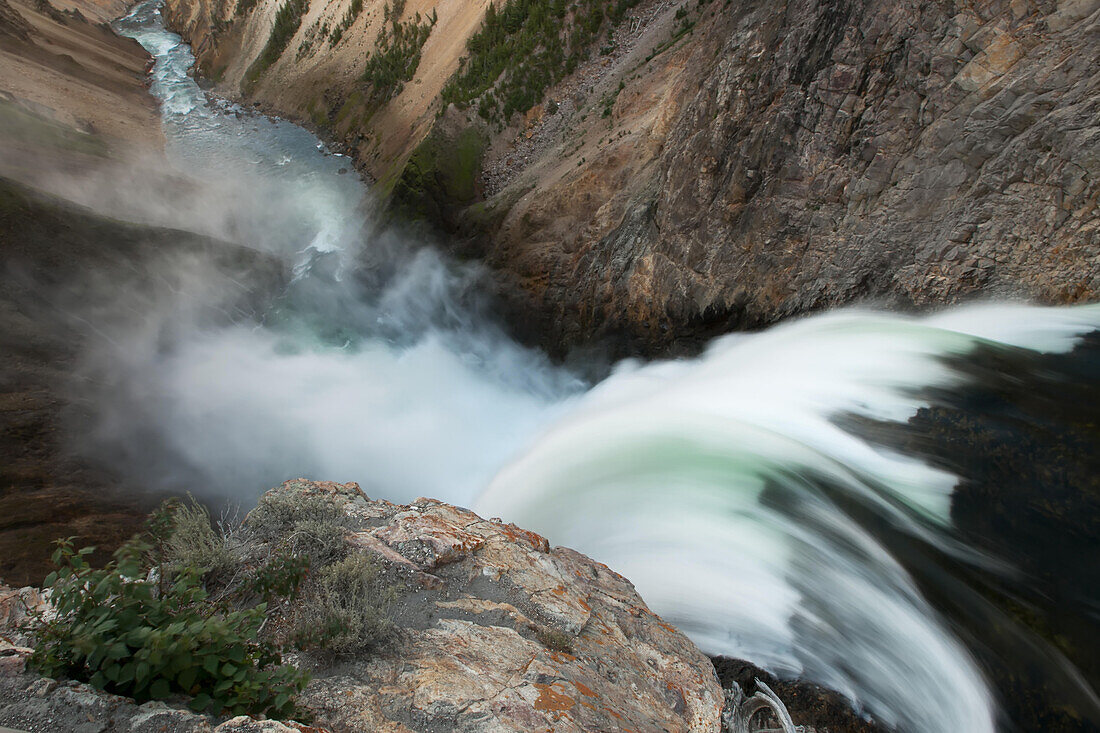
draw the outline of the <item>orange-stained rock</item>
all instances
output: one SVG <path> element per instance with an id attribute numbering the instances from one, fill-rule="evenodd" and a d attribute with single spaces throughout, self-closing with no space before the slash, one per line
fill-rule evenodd
<path id="1" fill-rule="evenodd" d="M 35 587 L 13 588 L 0 584 L 0 654 L 6 651 L 19 650 L 28 646 L 30 642 L 28 635 L 21 628 L 28 617 L 46 608 L 46 602 L 42 593 Z"/>
<path id="2" fill-rule="evenodd" d="M 85 722 L 103 725 L 95 730 L 156 730 L 171 733 L 286 733 L 455 731 L 492 733 L 617 731 L 720 732 L 724 696 L 711 662 L 689 640 L 651 612 L 626 579 L 572 550 L 550 547 L 544 538 L 516 527 L 483 519 L 467 510 L 425 499 L 406 506 L 368 499 L 357 486 L 296 479 L 272 491 L 288 496 L 324 496 L 340 506 L 349 518 L 347 538 L 352 551 L 373 555 L 396 588 L 396 639 L 383 650 L 339 660 L 302 653 L 286 660 L 309 669 L 313 677 L 297 704 L 312 717 L 311 726 L 238 717 L 223 722 L 161 703 L 135 704 L 132 700 L 96 691 L 86 684 L 53 682 L 24 671 L 27 639 L 13 636 L 29 608 L 42 607 L 44 601 L 37 589 L 0 587 L 0 725 L 29 730 L 71 730 Z M 289 603 L 273 607 L 270 627 L 279 627 Z"/>
<path id="3" fill-rule="evenodd" d="M 460 731 L 719 731 L 723 696 L 709 660 L 685 637 L 652 613 L 626 579 L 573 550 L 550 547 L 545 538 L 512 525 L 486 520 L 467 510 L 423 498 L 406 507 L 370 500 L 354 485 L 324 484 L 298 479 L 272 491 L 331 496 L 357 522 L 348 538 L 359 551 L 373 553 L 400 585 L 397 620 L 402 629 L 398 642 L 381 654 L 342 662 L 335 669 L 313 667 L 314 678 L 301 699 L 319 724 L 335 730 L 390 731 L 441 729 Z M 438 585 L 426 586 L 424 576 L 438 580 Z"/>
<path id="4" fill-rule="evenodd" d="M 425 570 L 458 560 L 476 550 L 483 542 L 479 536 L 466 531 L 449 519 L 457 519 L 461 522 L 461 517 L 450 517 L 446 511 L 424 512 L 413 509 L 396 514 L 391 523 L 373 534 Z"/>

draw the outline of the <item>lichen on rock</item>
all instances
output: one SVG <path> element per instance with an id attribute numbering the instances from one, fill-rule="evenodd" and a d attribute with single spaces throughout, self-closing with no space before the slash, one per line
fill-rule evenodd
<path id="1" fill-rule="evenodd" d="M 141 705 L 77 682 L 53 682 L 23 670 L 33 639 L 15 633 L 31 609 L 48 603 L 37 590 L 0 588 L 0 725 L 36 730 L 49 719 L 90 721 L 88 730 L 144 730 L 152 724 L 173 731 L 319 730 L 338 731 L 600 731 L 609 730 L 720 731 L 724 696 L 710 661 L 688 639 L 650 611 L 626 578 L 575 551 L 550 545 L 544 537 L 498 520 L 486 520 L 468 510 L 424 498 L 405 506 L 368 498 L 357 486 L 297 479 L 267 493 L 261 502 L 291 505 L 325 502 L 340 508 L 350 561 L 360 557 L 379 567 L 397 596 L 389 611 L 394 629 L 386 643 L 350 655 L 311 650 L 291 652 L 285 659 L 312 672 L 312 680 L 298 699 L 298 707 L 317 728 L 248 719 L 219 719 L 156 703 Z M 271 605 L 268 632 L 278 637 L 322 584 L 305 583 L 299 595 Z M 273 540 L 259 531 L 250 539 L 246 517 L 243 553 L 259 556 Z"/>

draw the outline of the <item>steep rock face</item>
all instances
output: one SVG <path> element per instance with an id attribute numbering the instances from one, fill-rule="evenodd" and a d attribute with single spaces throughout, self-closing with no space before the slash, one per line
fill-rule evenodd
<path id="1" fill-rule="evenodd" d="M 94 431 L 95 420 L 90 414 L 99 392 L 111 382 L 81 356 L 82 349 L 117 327 L 136 328 L 175 294 L 209 304 L 211 317 L 219 319 L 226 304 L 218 293 L 232 292 L 228 284 L 247 283 L 261 293 L 276 289 L 287 281 L 280 262 L 254 251 L 184 232 L 114 220 L 0 176 L 0 456 L 0 578 L 21 584 L 39 581 L 48 571 L 49 547 L 57 537 L 79 535 L 83 542 L 101 547 L 95 561 L 107 561 L 110 552 L 139 528 L 142 518 L 160 499 L 128 485 L 73 448 Z M 246 298 L 237 297 L 233 304 L 246 312 L 256 307 Z"/>
<path id="2" fill-rule="evenodd" d="M 788 315 L 869 299 L 914 306 L 949 303 L 981 293 L 1067 303 L 1095 299 L 1100 285 L 1100 225 L 1097 213 L 1100 136 L 1100 82 L 1094 63 L 1100 52 L 1100 2 L 1091 0 L 992 0 L 983 3 L 867 0 L 679 4 L 651 0 L 631 9 L 604 55 L 596 56 L 544 95 L 555 105 L 537 108 L 491 134 L 477 193 L 486 195 L 459 223 L 441 222 L 463 239 L 461 253 L 482 257 L 501 274 L 501 287 L 518 319 L 549 346 L 563 347 L 599 336 L 623 338 L 631 349 L 660 350 L 679 338 L 696 339 L 728 328 L 763 324 Z M 304 79 L 331 94 L 331 135 L 350 143 L 375 177 L 391 179 L 428 128 L 422 122 L 393 149 L 369 143 L 385 116 L 351 119 L 339 113 L 356 84 L 317 78 L 289 50 L 271 84 Z M 299 118 L 305 100 L 289 101 L 261 84 L 256 97 Z M 461 41 L 425 50 L 423 62 L 444 69 L 440 53 L 463 54 Z M 195 10 L 214 0 L 171 0 L 171 5 Z M 351 79 L 354 62 L 338 62 Z M 306 40 L 302 30 L 290 49 Z M 209 37 L 192 34 L 201 47 Z"/>
<path id="3" fill-rule="evenodd" d="M 743 3 L 713 24 L 694 47 L 685 47 L 674 116 L 655 161 L 588 205 L 597 208 L 588 231 L 560 252 L 539 254 L 545 263 L 541 276 L 511 267 L 519 286 L 546 305 L 543 328 L 559 328 L 559 341 L 571 342 L 597 333 L 622 334 L 644 346 L 669 343 L 669 332 L 705 334 L 868 298 L 918 305 L 949 303 L 979 292 L 1069 302 L 1095 298 L 1100 287 L 1100 219 L 1096 208 L 1100 173 L 1100 81 L 1093 62 L 1100 50 L 1100 2 L 984 3 L 867 2 Z M 599 196 L 584 180 L 617 156 L 638 159 L 637 151 L 609 147 L 589 172 L 583 170 L 514 207 L 489 252 L 503 266 L 535 257 L 564 200 L 578 189 Z"/>
<path id="4" fill-rule="evenodd" d="M 718 733 L 725 699 L 711 663 L 689 640 L 651 612 L 626 579 L 571 549 L 550 546 L 543 537 L 497 520 L 485 520 L 467 510 L 423 498 L 406 507 L 366 498 L 357 485 L 298 480 L 274 490 L 285 499 L 325 498 L 339 504 L 348 518 L 346 539 L 355 550 L 377 559 L 399 590 L 394 616 L 398 629 L 395 641 L 377 653 L 339 660 L 302 654 L 293 661 L 312 670 L 313 680 L 298 700 L 320 730 L 407 733 L 414 731 L 692 731 Z M 38 723 L 54 711 L 86 712 L 99 726 L 87 730 L 148 730 L 138 724 L 154 713 L 178 731 L 225 730 L 216 720 L 152 704 L 140 706 L 72 682 L 60 685 L 21 672 L 30 639 L 11 633 L 22 618 L 21 603 L 42 604 L 41 596 L 31 588 L 17 591 L 0 587 L 0 725 L 21 727 Z M 270 625 L 276 629 L 293 607 L 275 608 Z"/>
<path id="5" fill-rule="evenodd" d="M 52 165 L 51 138 L 58 129 L 70 128 L 65 153 L 72 156 L 70 166 L 83 166 L 82 156 L 116 154 L 135 149 L 154 154 L 164 146 L 158 109 L 147 89 L 145 73 L 152 58 L 134 40 L 121 38 L 99 22 L 126 7 L 116 0 L 68 0 L 56 3 L 27 0 L 0 1 L 0 169 L 6 176 L 23 162 L 28 167 Z M 30 122 L 28 115 L 41 118 Z"/>
<path id="6" fill-rule="evenodd" d="M 271 37 L 273 21 L 286 0 L 165 0 L 165 18 L 193 46 L 200 74 L 213 82 L 218 93 L 231 97 L 244 96 L 344 143 L 376 180 L 394 176 L 415 146 L 428 134 L 434 121 L 441 89 L 457 68 L 468 37 L 477 30 L 489 0 L 473 0 L 456 3 L 437 3 L 433 0 L 315 0 L 305 3 L 300 23 L 276 61 L 259 76 L 249 71 Z M 400 5 L 399 20 L 412 24 L 418 16 L 425 25 L 429 16 L 436 18 L 420 51 L 415 75 L 403 84 L 384 105 L 371 104 L 368 85 L 361 78 L 368 58 L 375 49 L 381 32 L 392 34 L 391 7 Z"/>

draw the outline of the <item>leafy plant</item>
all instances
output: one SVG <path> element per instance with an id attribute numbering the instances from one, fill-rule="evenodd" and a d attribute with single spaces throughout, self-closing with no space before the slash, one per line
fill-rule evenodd
<path id="1" fill-rule="evenodd" d="M 28 664 L 47 676 L 83 679 L 100 689 L 146 701 L 178 693 L 192 696 L 192 709 L 235 714 L 262 713 L 277 717 L 291 714 L 294 696 L 306 685 L 308 675 L 282 663 L 277 650 L 258 639 L 266 614 L 266 604 L 239 611 L 222 611 L 209 602 L 200 582 L 200 570 L 184 566 L 164 588 L 145 577 L 143 559 L 154 545 L 134 539 L 115 552 L 115 560 L 102 569 L 91 569 L 86 559 L 93 548 L 74 549 L 71 540 L 62 540 L 52 558 L 58 569 L 45 578 L 55 612 L 37 616 L 30 625 L 39 640 Z"/>
<path id="2" fill-rule="evenodd" d="M 257 570 L 252 582 L 253 589 L 267 600 L 279 597 L 291 597 L 297 594 L 310 567 L 310 558 L 306 556 L 284 552 L 278 552 L 264 565 Z"/>

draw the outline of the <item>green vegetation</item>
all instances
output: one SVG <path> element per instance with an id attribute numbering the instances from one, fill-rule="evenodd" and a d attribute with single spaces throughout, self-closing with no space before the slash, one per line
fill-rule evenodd
<path id="1" fill-rule="evenodd" d="M 316 648 L 338 655 L 360 654 L 382 645 L 393 636 L 395 627 L 388 613 L 396 597 L 395 588 L 383 582 L 379 563 L 366 555 L 356 554 L 326 567 L 320 572 L 317 581 L 317 592 L 309 594 L 299 606 L 293 634 L 296 646 L 306 649 Z"/>
<path id="2" fill-rule="evenodd" d="M 619 84 L 615 91 L 604 96 L 602 100 L 602 105 L 603 107 L 601 117 L 606 118 L 611 117 L 614 106 L 619 94 L 622 92 L 625 87 L 625 82 L 620 80 Z"/>
<path id="3" fill-rule="evenodd" d="M 388 26 L 384 23 L 375 41 L 375 50 L 368 59 L 362 78 L 371 88 L 367 105 L 377 108 L 401 92 L 404 82 L 412 79 L 420 63 L 421 50 L 438 18 L 434 8 L 431 16 L 425 19 L 417 12 L 411 20 L 402 22 L 400 18 L 404 10 L 405 0 L 394 0 L 393 5 L 386 4 L 384 12 Z"/>
<path id="4" fill-rule="evenodd" d="M 681 22 L 674 29 L 670 37 L 656 47 L 645 59 L 643 63 L 647 63 L 654 58 L 674 46 L 683 38 L 694 29 L 696 21 L 689 17 L 689 12 L 686 5 L 677 10 L 674 17 Z M 697 8 L 701 8 L 712 0 L 700 0 L 697 4 Z"/>
<path id="5" fill-rule="evenodd" d="M 415 149 L 392 188 L 391 210 L 408 221 L 424 220 L 442 224 L 455 223 L 459 210 L 473 203 L 477 197 L 477 179 L 487 141 L 479 131 L 471 127 L 453 138 L 435 131 Z"/>
<path id="6" fill-rule="evenodd" d="M 572 654 L 573 652 L 573 637 L 562 631 L 553 628 L 540 626 L 535 628 L 535 633 L 536 639 L 548 649 L 552 651 L 562 652 Z"/>
<path id="7" fill-rule="evenodd" d="M 322 98 L 318 97 L 310 100 L 305 107 L 310 121 L 316 130 L 326 130 L 331 126 L 332 122 L 330 118 L 330 113 Z"/>
<path id="8" fill-rule="evenodd" d="M 349 553 L 345 538 L 349 519 L 343 511 L 332 502 L 318 496 L 291 496 L 284 494 L 264 495 L 248 518 L 248 529 L 251 536 L 272 548 L 276 553 L 307 558 L 311 567 L 319 568 L 344 558 Z"/>
<path id="9" fill-rule="evenodd" d="M 197 569 L 201 577 L 220 585 L 228 583 L 241 567 L 235 534 L 231 531 L 217 532 L 213 529 L 210 517 L 206 508 L 192 499 L 188 504 L 182 504 L 174 500 L 169 500 L 155 517 L 162 517 L 171 531 L 158 533 L 161 545 L 157 554 L 171 573 L 183 572 L 187 568 Z"/>
<path id="10" fill-rule="evenodd" d="M 146 579 L 148 569 L 142 560 L 154 545 L 135 539 L 116 551 L 115 560 L 102 569 L 92 569 L 84 558 L 94 550 L 90 547 L 75 551 L 70 541 L 63 540 L 52 558 L 58 569 L 45 579 L 57 615 L 37 617 L 34 626 L 38 642 L 28 664 L 46 676 L 83 679 L 99 689 L 145 701 L 180 693 L 192 695 L 191 708 L 231 714 L 260 713 L 281 717 L 292 713 L 294 696 L 306 685 L 308 675 L 283 664 L 274 646 L 258 639 L 266 614 L 264 603 L 245 610 L 222 611 L 206 603 L 207 593 L 200 584 L 201 571 L 193 567 L 181 568 L 170 581 Z"/>
<path id="11" fill-rule="evenodd" d="M 69 152 L 105 157 L 109 152 L 109 148 L 99 135 L 82 132 L 4 100 L 0 98 L 0 129 L 4 129 L 14 139 L 19 140 L 25 145 L 32 145 Z"/>
<path id="12" fill-rule="evenodd" d="M 340 41 L 344 33 L 354 22 L 362 11 L 363 5 L 363 0 L 352 0 L 351 5 L 338 25 L 332 31 L 330 37 L 330 45 L 336 45 Z"/>
<path id="13" fill-rule="evenodd" d="M 299 61 L 307 57 L 313 56 L 322 44 L 329 38 L 330 30 L 328 21 L 317 20 L 302 33 L 302 37 L 295 56 L 295 60 Z"/>
<path id="14" fill-rule="evenodd" d="M 278 60 L 301 25 L 302 19 L 309 6 L 308 0 L 287 0 L 284 4 L 276 13 L 273 26 L 267 43 L 257 58 L 248 69 L 245 75 L 245 84 L 252 87 L 263 73 Z"/>
<path id="15" fill-rule="evenodd" d="M 396 595 L 395 588 L 383 582 L 381 567 L 375 560 L 360 554 L 350 554 L 346 538 L 349 520 L 342 509 L 326 498 L 304 495 L 273 494 L 264 496 L 248 518 L 248 529 L 253 537 L 265 543 L 272 553 L 267 563 L 257 574 L 255 589 L 265 595 L 296 596 L 288 637 L 291 643 L 299 649 L 321 650 L 340 655 L 362 653 L 377 647 L 393 636 L 394 628 L 389 612 Z"/>
<path id="16" fill-rule="evenodd" d="M 29 664 L 44 675 L 86 680 L 99 689 L 145 701 L 179 694 L 191 696 L 192 709 L 220 714 L 262 714 L 281 718 L 295 713 L 294 699 L 308 681 L 308 674 L 282 663 L 280 652 L 288 648 L 343 654 L 362 653 L 378 647 L 396 634 L 391 612 L 397 588 L 384 582 L 383 566 L 370 557 L 352 553 L 346 539 L 350 520 L 340 506 L 323 497 L 277 493 L 265 496 L 243 524 L 223 519 L 214 526 L 206 509 L 192 499 L 188 504 L 169 499 L 150 517 L 144 533 L 126 543 L 103 569 L 94 569 L 87 562 L 93 548 L 75 550 L 70 540 L 62 541 L 53 557 L 57 570 L 45 579 L 56 611 L 43 613 L 27 625 L 38 640 Z"/>
<path id="17" fill-rule="evenodd" d="M 508 120 L 512 114 L 529 109 L 541 100 L 547 88 L 561 80 L 587 58 L 604 28 L 617 26 L 639 0 L 578 0 L 568 7 L 565 0 L 508 0 L 499 11 L 494 4 L 489 7 L 480 30 L 467 41 L 468 55 L 462 59 L 459 70 L 442 91 L 443 101 L 465 108 L 476 103 L 480 116 L 489 121 L 500 122 Z M 614 49 L 609 28 L 606 50 L 609 54 Z"/>

